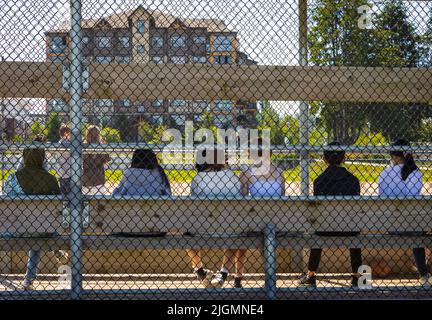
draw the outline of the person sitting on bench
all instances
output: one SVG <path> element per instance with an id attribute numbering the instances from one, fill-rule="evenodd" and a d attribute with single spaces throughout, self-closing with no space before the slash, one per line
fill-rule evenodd
<path id="1" fill-rule="evenodd" d="M 345 151 L 324 151 L 324 160 L 328 166 L 326 170 L 314 180 L 314 196 L 355 196 L 360 195 L 360 185 L 359 181 L 355 176 L 342 166 L 345 160 Z M 308 268 L 308 272 L 298 280 L 298 286 L 316 287 L 316 274 L 321 258 L 322 249 L 318 248 L 312 248 L 310 254 Z M 351 285 L 357 288 L 359 276 L 358 270 L 362 263 L 361 249 L 351 248 L 350 250 L 352 274 Z M 354 236 L 359 233 L 344 232 L 319 232 L 315 233 L 322 236 Z M 332 142 L 328 146 L 340 146 L 339 142 Z"/>
<path id="2" fill-rule="evenodd" d="M 227 168 L 225 154 L 224 150 L 219 149 L 215 146 L 204 150 L 198 153 L 196 168 L 198 172 L 191 182 L 191 189 L 192 195 L 206 197 L 235 197 L 240 196 L 240 179 L 233 171 Z M 212 287 L 211 283 L 213 274 L 210 270 L 205 269 L 201 260 L 200 252 L 196 250 L 187 250 L 187 253 L 191 260 L 195 272 L 199 280 L 207 287 Z M 241 275 L 240 266 L 236 263 L 237 271 L 237 275 Z M 231 255 L 232 250 L 226 250 L 225 255 Z M 240 280 L 236 278 L 235 283 L 239 283 Z M 223 276 L 226 280 L 228 272 Z"/>
<path id="3" fill-rule="evenodd" d="M 45 156 L 45 149 L 41 148 L 32 148 L 23 150 L 23 157 L 24 167 L 15 173 L 10 174 L 5 184 L 5 194 L 10 196 L 27 195 L 57 195 L 61 193 L 57 179 L 44 168 Z M 31 290 L 33 287 L 33 283 L 37 276 L 37 271 L 40 260 L 40 250 L 30 250 L 25 277 L 21 287 L 27 290 Z M 35 217 L 35 223 L 41 223 L 37 221 L 37 217 Z"/>
<path id="4" fill-rule="evenodd" d="M 379 177 L 379 194 L 383 196 L 419 196 L 423 187 L 422 174 L 417 166 L 411 153 L 402 151 L 392 151 L 390 153 L 392 165 L 382 171 Z M 422 286 L 432 285 L 432 279 L 426 261 L 425 248 L 414 248 L 413 253 L 418 271 L 420 275 L 420 281 Z M 399 139 L 392 146 L 410 146 L 410 144 L 407 140 Z"/>
<path id="5" fill-rule="evenodd" d="M 171 195 L 171 190 L 170 183 L 163 169 L 159 164 L 155 153 L 149 149 L 139 149 L 134 151 L 131 163 L 131 167 L 126 169 L 119 184 L 112 194 L 116 195 L 149 196 L 156 196 Z"/>
<path id="6" fill-rule="evenodd" d="M 255 145 L 259 150 L 249 152 L 249 158 L 253 161 L 253 165 L 249 168 L 241 173 L 240 177 L 241 187 L 241 193 L 243 196 L 262 197 L 282 197 L 285 193 L 285 181 L 282 170 L 273 165 L 270 160 L 271 156 L 271 151 L 264 152 L 263 147 L 263 138 L 258 138 Z M 237 273 L 235 276 L 235 282 L 234 287 L 241 288 L 242 276 L 244 272 L 246 249 L 240 249 L 236 250 L 227 250 L 225 253 L 223 263 L 219 273 L 212 279 L 212 285 L 216 287 L 221 287 L 224 283 L 233 259 L 237 264 Z"/>

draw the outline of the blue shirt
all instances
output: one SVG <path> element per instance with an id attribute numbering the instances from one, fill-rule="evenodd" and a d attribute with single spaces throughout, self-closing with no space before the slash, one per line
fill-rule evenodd
<path id="1" fill-rule="evenodd" d="M 388 196 L 416 196 L 420 195 L 423 185 L 422 178 L 422 174 L 420 170 L 416 170 L 409 175 L 406 180 L 402 180 L 402 176 L 401 173 L 403 166 L 402 164 L 388 167 L 382 171 L 379 177 L 379 195 Z"/>

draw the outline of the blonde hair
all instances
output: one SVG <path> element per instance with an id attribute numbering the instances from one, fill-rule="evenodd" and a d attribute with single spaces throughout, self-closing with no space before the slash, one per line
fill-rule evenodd
<path id="1" fill-rule="evenodd" d="M 87 130 L 85 142 L 90 144 L 95 143 L 99 143 L 101 142 L 100 129 L 96 126 L 90 126 Z"/>

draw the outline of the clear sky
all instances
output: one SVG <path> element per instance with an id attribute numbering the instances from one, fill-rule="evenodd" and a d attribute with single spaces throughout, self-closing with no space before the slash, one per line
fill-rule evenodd
<path id="1" fill-rule="evenodd" d="M 238 32 L 240 44 L 240 48 L 261 64 L 270 65 L 298 65 L 297 55 L 298 45 L 298 20 L 297 0 L 116 0 L 83 0 L 83 12 L 84 18 L 95 18 L 133 8 L 141 4 L 145 7 L 161 10 L 175 15 L 187 17 L 216 18 L 223 20 L 233 30 Z M 55 27 L 69 16 L 69 0 L 0 0 L 0 57 L 6 60 L 45 61 L 45 51 L 44 32 Z M 424 29 L 428 13 L 432 7 L 432 1 L 409 1 L 408 5 L 411 19 L 419 30 Z M 373 0 L 377 10 L 381 1 Z"/>
<path id="2" fill-rule="evenodd" d="M 233 30 L 238 31 L 241 48 L 262 64 L 281 65 L 296 65 L 298 43 L 297 0 L 291 0 L 155 0 L 107 0 L 101 1 L 91 0 L 83 0 L 83 14 L 85 18 L 94 17 L 99 17 L 135 7 L 139 5 L 168 12 L 174 15 L 189 17 L 216 18 L 223 20 Z M 54 27 L 68 16 L 69 8 L 69 1 L 61 0 L 0 0 L 0 56 L 7 60 L 44 60 L 44 32 Z M 432 6 L 432 2 L 418 1 L 409 2 L 410 16 L 419 29 L 423 29 L 429 10 Z M 378 8 L 381 1 L 373 0 Z"/>

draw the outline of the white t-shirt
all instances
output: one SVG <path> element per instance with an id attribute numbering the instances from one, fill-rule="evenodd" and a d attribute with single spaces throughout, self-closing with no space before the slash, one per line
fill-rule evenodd
<path id="1" fill-rule="evenodd" d="M 401 164 L 388 167 L 382 171 L 379 177 L 379 194 L 385 196 L 416 196 L 420 195 L 423 185 L 422 178 L 422 174 L 420 170 L 416 170 L 409 175 L 405 181 L 401 178 L 401 172 L 403 165 Z"/>
<path id="2" fill-rule="evenodd" d="M 240 180 L 238 176 L 231 170 L 221 170 L 223 171 L 211 172 L 199 172 L 193 179 L 191 185 L 191 190 L 193 195 L 202 196 L 240 196 Z"/>

